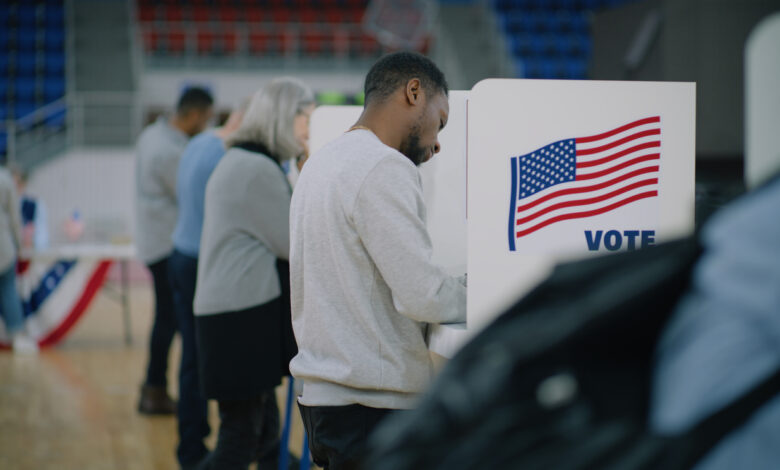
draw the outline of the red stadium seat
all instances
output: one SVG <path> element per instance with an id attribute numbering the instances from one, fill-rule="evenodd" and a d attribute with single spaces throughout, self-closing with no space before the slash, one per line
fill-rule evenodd
<path id="1" fill-rule="evenodd" d="M 158 52 L 161 48 L 161 36 L 159 32 L 152 30 L 144 30 L 143 35 L 143 41 L 145 50 L 149 52 Z"/>
<path id="2" fill-rule="evenodd" d="M 156 20 L 157 14 L 156 5 L 141 5 L 138 9 L 138 14 L 140 22 L 151 22 Z"/>
<path id="3" fill-rule="evenodd" d="M 250 7 L 245 10 L 247 20 L 251 23 L 261 23 L 265 21 L 265 10 L 261 8 L 254 7 Z"/>
<path id="4" fill-rule="evenodd" d="M 347 10 L 343 16 L 345 19 L 344 21 L 357 24 L 362 23 L 363 16 L 365 15 L 365 10 L 361 8 L 353 8 L 348 10 Z"/>
<path id="5" fill-rule="evenodd" d="M 318 14 L 316 10 L 310 8 L 306 8 L 298 11 L 298 18 L 299 22 L 304 23 L 314 23 L 318 22 Z"/>
<path id="6" fill-rule="evenodd" d="M 238 50 L 238 37 L 237 33 L 233 30 L 224 30 L 220 35 L 222 50 L 223 53 L 231 55 L 235 54 Z"/>
<path id="7" fill-rule="evenodd" d="M 236 8 L 230 7 L 222 7 L 218 9 L 218 17 L 221 22 L 229 23 L 233 23 L 237 21 L 238 17 L 238 13 Z"/>
<path id="8" fill-rule="evenodd" d="M 342 10 L 335 8 L 329 8 L 325 10 L 325 15 L 324 15 L 326 22 L 335 24 L 345 22 L 349 22 L 349 20 Z"/>
<path id="9" fill-rule="evenodd" d="M 166 49 L 169 54 L 176 55 L 180 55 L 185 51 L 186 47 L 186 30 L 179 28 L 173 28 L 169 30 L 167 36 L 167 47 Z"/>
<path id="10" fill-rule="evenodd" d="M 216 34 L 212 31 L 208 30 L 199 30 L 196 34 L 196 49 L 198 54 L 209 54 L 215 51 L 216 38 Z"/>
<path id="11" fill-rule="evenodd" d="M 198 22 L 206 22 L 210 21 L 214 16 L 212 11 L 209 7 L 201 6 L 197 6 L 192 8 L 191 13 L 192 20 Z"/>
<path id="12" fill-rule="evenodd" d="M 271 18 L 273 23 L 290 23 L 292 15 L 290 10 L 286 8 L 277 8 L 272 10 L 271 11 Z"/>
<path id="13" fill-rule="evenodd" d="M 182 21 L 184 17 L 183 12 L 183 7 L 177 5 L 164 6 L 164 17 L 166 21 L 171 22 L 178 22 Z"/>
<path id="14" fill-rule="evenodd" d="M 376 39 L 366 34 L 360 34 L 359 38 L 358 55 L 363 56 L 372 56 L 377 55 L 380 51 L 380 46 Z"/>
<path id="15" fill-rule="evenodd" d="M 333 37 L 332 33 L 314 30 L 303 32 L 301 36 L 302 48 L 303 53 L 308 56 L 316 56 L 331 55 L 333 52 Z"/>

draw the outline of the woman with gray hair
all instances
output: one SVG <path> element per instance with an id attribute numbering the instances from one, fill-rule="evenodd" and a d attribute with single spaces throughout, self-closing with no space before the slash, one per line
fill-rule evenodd
<path id="1" fill-rule="evenodd" d="M 274 390 L 288 372 L 288 362 L 297 352 L 291 328 L 288 267 L 290 187 L 280 164 L 285 160 L 301 156 L 307 149 L 309 117 L 315 105 L 313 92 L 301 81 L 290 78 L 280 78 L 269 83 L 253 97 L 240 127 L 226 142 L 228 149 L 213 172 L 206 187 L 204 219 L 194 305 L 201 385 L 206 398 L 218 400 L 221 421 L 217 446 L 208 461 L 208 468 L 222 469 L 245 468 L 257 458 L 259 469 L 274 468 L 278 459 L 279 419 Z"/>

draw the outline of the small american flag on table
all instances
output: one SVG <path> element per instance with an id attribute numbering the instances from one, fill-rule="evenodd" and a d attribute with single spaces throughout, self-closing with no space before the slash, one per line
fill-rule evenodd
<path id="1" fill-rule="evenodd" d="M 515 251 L 517 240 L 558 222 L 603 214 L 643 199 L 657 197 L 661 139 L 660 116 L 654 116 L 634 121 L 597 135 L 559 140 L 527 154 L 511 158 L 511 195 L 508 233 L 510 251 Z"/>

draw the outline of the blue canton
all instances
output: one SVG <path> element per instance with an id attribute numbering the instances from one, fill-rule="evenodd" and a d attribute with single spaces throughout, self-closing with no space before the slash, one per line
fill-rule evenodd
<path id="1" fill-rule="evenodd" d="M 533 152 L 519 157 L 519 171 L 521 176 L 519 192 L 519 199 L 531 196 L 547 188 L 564 182 L 573 181 L 575 177 L 576 163 L 576 149 L 574 139 L 567 139 L 552 143 Z"/>

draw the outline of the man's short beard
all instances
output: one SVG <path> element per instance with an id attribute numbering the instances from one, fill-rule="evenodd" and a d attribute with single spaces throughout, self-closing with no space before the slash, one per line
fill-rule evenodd
<path id="1" fill-rule="evenodd" d="M 410 130 L 405 140 L 401 144 L 399 151 L 412 161 L 417 166 L 423 163 L 428 150 L 420 146 L 420 127 L 419 123 L 415 123 Z"/>

